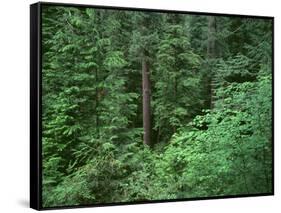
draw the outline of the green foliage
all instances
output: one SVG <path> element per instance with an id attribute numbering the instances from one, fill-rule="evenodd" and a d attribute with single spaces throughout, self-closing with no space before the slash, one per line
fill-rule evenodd
<path id="1" fill-rule="evenodd" d="M 168 141 L 177 128 L 181 126 L 184 122 L 188 122 L 203 106 L 201 98 L 195 99 L 195 97 L 199 97 L 203 89 L 201 82 L 202 75 L 197 71 L 201 62 L 201 58 L 191 49 L 188 34 L 182 26 L 186 23 L 182 15 L 166 15 L 167 22 L 163 28 L 161 41 L 158 48 L 155 67 L 155 87 L 153 90 L 153 101 L 155 121 L 154 129 L 158 131 L 158 141 Z"/>
<path id="2" fill-rule="evenodd" d="M 268 193 L 272 193 L 272 115 L 271 20 L 216 17 L 217 31 L 215 35 L 217 53 L 215 58 L 208 58 L 206 52 L 208 44 L 208 21 L 206 16 L 137 12 L 83 8 L 44 6 L 42 11 L 43 59 L 42 85 L 43 175 L 43 207 L 170 199 Z M 142 96 L 141 60 L 145 57 L 148 62 L 150 73 L 151 93 L 152 147 L 143 146 Z"/>
<path id="3" fill-rule="evenodd" d="M 231 98 L 231 102 L 224 102 L 223 107 L 219 107 L 213 111 L 208 111 L 202 116 L 197 116 L 190 125 L 184 128 L 178 133 L 173 136 L 172 140 L 164 154 L 164 160 L 168 166 L 166 169 L 174 170 L 177 176 L 179 175 L 182 180 L 186 185 L 185 197 L 232 195 L 241 194 L 272 192 L 272 179 L 271 172 L 267 169 L 271 168 L 271 138 L 271 109 L 270 105 L 271 101 L 271 81 L 270 76 L 264 76 L 259 78 L 259 82 L 249 83 L 245 83 L 235 86 L 235 90 L 229 86 L 226 90 L 221 91 L 227 99 Z M 206 125 L 207 130 L 201 130 L 203 125 Z"/>

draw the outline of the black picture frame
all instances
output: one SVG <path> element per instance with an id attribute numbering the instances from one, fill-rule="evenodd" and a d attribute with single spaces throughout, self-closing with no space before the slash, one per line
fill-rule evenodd
<path id="1" fill-rule="evenodd" d="M 218 13 L 196 12 L 184 11 L 168 10 L 141 8 L 119 7 L 112 6 L 90 5 L 67 3 L 38 2 L 30 5 L 30 207 L 37 210 L 59 209 L 104 206 L 127 205 L 170 202 L 198 200 L 234 198 L 241 197 L 268 196 L 274 195 L 274 17 L 266 16 L 231 14 Z M 221 16 L 228 17 L 255 18 L 259 18 L 272 20 L 272 98 L 272 174 L 272 193 L 253 194 L 229 196 L 204 197 L 180 199 L 162 200 L 140 201 L 127 202 L 84 205 L 72 206 L 46 207 L 42 207 L 42 128 L 42 31 L 42 6 L 54 6 L 71 7 L 84 8 L 107 9 L 113 10 L 136 11 L 171 13 L 201 15 Z"/>

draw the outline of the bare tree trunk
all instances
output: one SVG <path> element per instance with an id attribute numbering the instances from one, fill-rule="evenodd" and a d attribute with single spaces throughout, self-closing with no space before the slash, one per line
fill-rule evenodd
<path id="1" fill-rule="evenodd" d="M 98 110 L 99 104 L 99 91 L 97 86 L 96 86 L 95 93 L 96 91 L 95 102 L 95 107 L 96 123 L 96 128 L 98 139 L 99 137 L 99 114 Z M 98 84 L 98 71 L 96 68 L 95 73 L 95 77 L 96 85 L 99 85 Z"/>
<path id="2" fill-rule="evenodd" d="M 98 138 L 100 138 L 100 131 L 99 127 L 100 123 L 99 116 L 99 101 L 100 103 L 99 94 L 99 87 L 96 85 L 99 85 L 99 75 L 98 71 L 99 72 L 97 68 L 95 70 L 95 84 L 96 86 L 95 91 L 96 95 L 95 100 L 95 110 L 96 120 L 95 118 L 96 126 L 96 133 Z M 97 21 L 98 27 L 100 24 L 102 19 L 101 18 L 102 13 L 97 11 L 96 16 L 97 14 Z M 102 60 L 100 59 L 100 55 L 98 55 L 97 58 L 98 61 Z"/>
<path id="3" fill-rule="evenodd" d="M 215 36 L 216 32 L 216 21 L 215 16 L 208 16 L 208 39 L 207 52 L 207 56 L 210 60 L 211 59 L 216 57 L 216 40 Z"/>
<path id="4" fill-rule="evenodd" d="M 216 56 L 216 40 L 215 36 L 216 32 L 216 21 L 215 16 L 208 16 L 208 34 L 207 53 L 207 58 L 210 59 L 214 59 Z M 211 75 L 209 83 L 210 85 L 210 108 L 213 108 L 215 100 L 214 99 L 215 94 L 214 93 L 215 88 L 214 87 L 215 83 L 214 74 L 212 70 L 211 69 L 210 77 Z"/>
<path id="5" fill-rule="evenodd" d="M 150 87 L 149 70 L 149 66 L 145 56 L 144 56 L 142 60 L 142 79 L 143 99 L 143 120 L 144 136 L 143 140 L 144 144 L 151 146 L 151 124 L 150 105 L 150 95 L 151 91 Z"/>

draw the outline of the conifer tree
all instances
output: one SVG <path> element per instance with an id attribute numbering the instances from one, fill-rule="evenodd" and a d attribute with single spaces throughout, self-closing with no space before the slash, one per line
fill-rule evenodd
<path id="1" fill-rule="evenodd" d="M 42 92 L 42 105 L 43 207 L 155 200 L 272 193 L 272 23 L 271 19 L 213 16 L 86 8 L 51 6 L 42 6 L 42 45 L 43 49 Z"/>

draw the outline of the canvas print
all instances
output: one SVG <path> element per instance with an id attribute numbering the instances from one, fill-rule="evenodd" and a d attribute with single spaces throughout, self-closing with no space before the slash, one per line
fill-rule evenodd
<path id="1" fill-rule="evenodd" d="M 273 18 L 259 17 L 142 10 L 43 4 L 41 9 L 42 83 L 42 208 L 87 205 L 114 204 L 240 196 L 267 195 L 273 194 L 273 124 L 272 120 L 273 68 Z"/>

